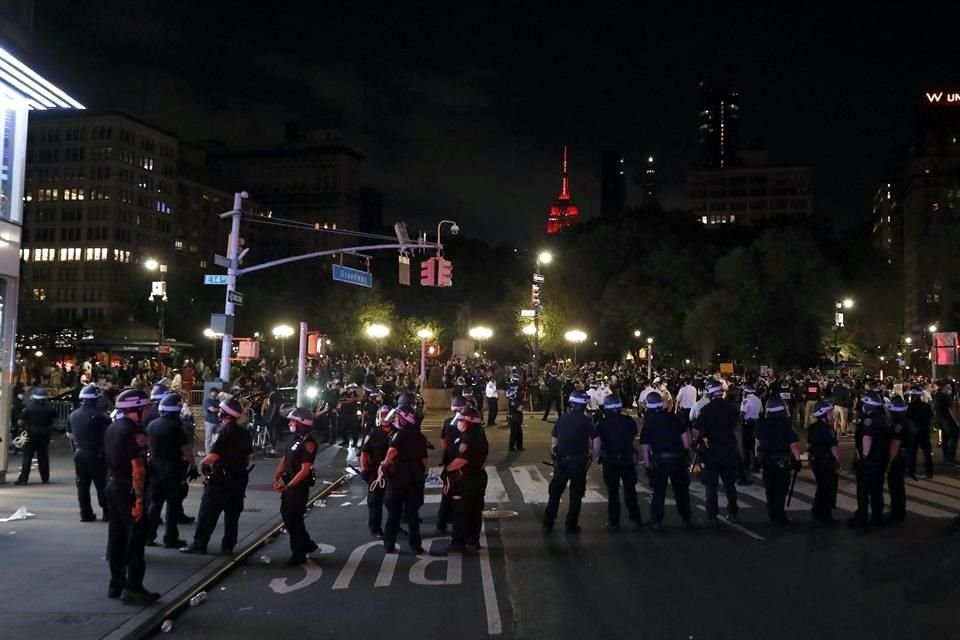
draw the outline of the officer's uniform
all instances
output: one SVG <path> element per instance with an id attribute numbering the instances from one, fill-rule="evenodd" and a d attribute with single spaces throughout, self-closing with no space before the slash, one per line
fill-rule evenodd
<path id="1" fill-rule="evenodd" d="M 597 427 L 597 433 L 601 442 L 600 462 L 603 468 L 603 477 L 608 493 L 608 524 L 616 528 L 620 522 L 620 511 L 619 488 L 623 484 L 623 499 L 631 521 L 640 524 L 642 520 L 639 509 L 636 491 L 637 475 L 636 466 L 637 462 L 634 441 L 638 433 L 637 424 L 633 419 L 614 410 L 606 410 L 603 418 Z"/>
<path id="2" fill-rule="evenodd" d="M 341 440 L 340 445 L 345 447 L 349 444 L 356 446 L 359 434 L 359 419 L 357 414 L 359 407 L 359 403 L 356 393 L 351 389 L 342 395 L 339 401 L 339 422 L 340 436 Z"/>
<path id="3" fill-rule="evenodd" d="M 508 444 L 509 451 L 523 451 L 523 412 L 519 395 L 519 386 L 514 383 L 508 389 L 506 393 L 508 399 L 507 414 L 507 419 L 510 429 Z"/>
<path id="4" fill-rule="evenodd" d="M 582 410 L 574 410 L 560 416 L 552 430 L 552 437 L 558 439 L 554 459 L 554 471 L 549 487 L 549 500 L 545 511 L 543 525 L 545 529 L 551 529 L 556 519 L 560 500 L 569 482 L 570 485 L 570 501 L 566 518 L 566 526 L 568 530 L 579 530 L 578 523 L 582 500 L 586 490 L 586 476 L 590 461 L 591 443 L 597 437 L 596 430 L 590 418 L 586 416 Z"/>
<path id="5" fill-rule="evenodd" d="M 74 461 L 80 511 L 82 521 L 94 521 L 96 517 L 92 509 L 90 494 L 90 484 L 94 485 L 97 495 L 98 503 L 103 512 L 103 519 L 107 521 L 109 513 L 105 493 L 107 467 L 104 449 L 104 435 L 110 424 L 110 419 L 106 414 L 96 408 L 96 400 L 85 400 L 82 405 L 68 416 L 66 431 L 72 435 L 74 447 Z"/>
<path id="6" fill-rule="evenodd" d="M 337 432 L 337 406 L 339 401 L 340 395 L 335 387 L 326 389 L 323 391 L 318 409 L 325 409 L 326 411 L 319 418 L 319 426 L 321 434 L 326 434 L 326 443 L 333 444 L 336 442 Z"/>
<path id="7" fill-rule="evenodd" d="M 471 424 L 467 430 L 461 433 L 453 445 L 455 457 L 465 459 L 467 464 L 449 474 L 453 509 L 453 525 L 451 545 L 455 547 L 467 544 L 478 546 L 482 523 L 482 513 L 484 505 L 487 476 L 484 466 L 489 450 L 487 439 L 483 428 L 478 424 Z"/>
<path id="8" fill-rule="evenodd" d="M 745 396 L 740 405 L 740 412 L 742 417 L 741 436 L 741 480 L 746 480 L 749 484 L 749 475 L 754 469 L 754 452 L 756 445 L 756 430 L 762 408 L 762 404 L 755 392 L 746 392 Z"/>
<path id="9" fill-rule="evenodd" d="M 178 524 L 183 514 L 183 486 L 189 464 L 184 458 L 183 447 L 190 444 L 178 413 L 165 412 L 148 424 L 146 430 L 149 440 L 150 455 L 149 460 L 151 482 L 148 493 L 149 501 L 147 542 L 152 544 L 157 534 L 164 503 L 167 507 L 164 521 L 165 529 L 163 540 L 164 545 L 169 548 L 178 548 L 184 544 L 179 537 Z"/>
<path id="10" fill-rule="evenodd" d="M 23 457 L 21 469 L 17 483 L 24 484 L 28 482 L 34 453 L 36 454 L 41 481 L 46 484 L 49 480 L 49 446 L 52 426 L 56 416 L 56 410 L 49 401 L 45 400 L 35 400 L 26 405 L 18 418 L 24 422 L 28 436 L 28 440 L 23 449 L 22 455 Z"/>
<path id="11" fill-rule="evenodd" d="M 363 400 L 360 404 L 361 415 L 360 434 L 361 438 L 372 431 L 377 427 L 376 422 L 376 417 L 380 406 L 379 399 L 379 394 L 374 390 L 368 390 Z"/>
<path id="12" fill-rule="evenodd" d="M 423 548 L 419 526 L 419 508 L 422 503 L 425 473 L 423 462 L 427 457 L 427 442 L 422 433 L 406 428 L 395 428 L 390 438 L 390 447 L 398 452 L 390 465 L 384 469 L 386 480 L 386 491 L 384 499 L 388 513 L 384 534 L 384 547 L 389 551 L 394 551 L 402 516 L 406 516 L 408 523 L 410 548 L 417 552 Z"/>
<path id="13" fill-rule="evenodd" d="M 144 551 L 147 539 L 147 518 L 145 512 L 139 521 L 135 521 L 131 513 L 135 503 L 135 497 L 131 461 L 139 458 L 147 469 L 148 437 L 141 427 L 128 417 L 120 417 L 109 426 L 104 437 L 105 453 L 109 477 L 106 489 L 110 518 L 109 525 L 107 554 L 111 572 L 110 589 L 117 592 L 121 590 L 143 591 L 143 580 L 145 573 Z M 149 485 L 149 470 L 146 471 L 144 503 Z"/>
<path id="14" fill-rule="evenodd" d="M 690 479 L 687 464 L 687 456 L 682 437 L 688 431 L 682 420 L 675 414 L 657 410 L 649 410 L 645 416 L 639 444 L 650 447 L 651 488 L 653 492 L 651 507 L 651 520 L 655 526 L 662 522 L 664 515 L 665 494 L 668 480 L 672 486 L 676 505 L 684 523 L 689 524 L 692 518 L 690 509 L 689 490 Z"/>
<path id="15" fill-rule="evenodd" d="M 389 446 L 390 433 L 385 431 L 381 426 L 375 426 L 370 429 L 361 442 L 360 451 L 369 457 L 367 469 L 362 478 L 368 486 L 367 502 L 368 512 L 368 527 L 371 534 L 375 536 L 382 536 L 383 507 L 385 487 L 373 482 L 377 476 L 377 470 L 385 458 Z"/>
<path id="16" fill-rule="evenodd" d="M 791 452 L 791 445 L 798 441 L 789 417 L 782 411 L 766 415 L 760 423 L 758 431 L 759 452 L 765 488 L 768 514 L 771 521 L 781 523 L 786 522 L 785 503 L 790 483 L 791 463 L 794 458 Z"/>
<path id="17" fill-rule="evenodd" d="M 852 526 L 865 525 L 868 521 L 874 524 L 882 524 L 882 518 L 884 501 L 883 492 L 883 483 L 888 454 L 888 425 L 886 417 L 880 407 L 868 408 L 869 412 L 861 415 L 858 419 L 855 432 L 857 496 L 858 509 L 851 521 Z M 865 456 L 863 452 L 864 437 L 871 437 L 871 445 L 869 454 Z"/>
<path id="18" fill-rule="evenodd" d="M 907 453 L 912 449 L 913 429 L 906 414 L 906 404 L 898 397 L 890 408 L 890 425 L 888 429 L 889 443 L 899 442 L 899 449 L 895 457 L 889 461 L 887 468 L 887 486 L 890 496 L 890 510 L 889 517 L 891 522 L 901 522 L 905 521 L 906 507 L 905 478 L 907 466 Z"/>
<path id="19" fill-rule="evenodd" d="M 837 435 L 831 424 L 826 421 L 823 417 L 819 417 L 809 428 L 807 434 L 808 458 L 817 483 L 812 512 L 814 519 L 823 522 L 832 522 L 832 512 L 835 506 L 838 485 L 837 462 L 833 454 L 833 448 L 838 446 Z"/>
<path id="20" fill-rule="evenodd" d="M 459 437 L 459 432 L 455 418 L 457 414 L 443 421 L 441 429 L 441 438 L 445 446 L 441 458 L 442 478 L 446 478 L 445 466 L 456 457 L 456 441 Z M 452 518 L 453 509 L 452 496 L 447 492 L 442 494 L 436 524 L 438 531 L 445 532 L 448 523 Z"/>
<path id="21" fill-rule="evenodd" d="M 284 525 L 287 529 L 292 556 L 292 561 L 301 560 L 317 548 L 306 529 L 304 519 L 306 512 L 310 489 L 315 483 L 315 477 L 312 470 L 310 476 L 292 487 L 288 487 L 282 492 L 280 512 Z M 303 464 L 313 465 L 317 451 L 317 444 L 310 432 L 298 434 L 287 450 L 284 457 L 284 473 L 281 480 L 288 484 L 300 471 Z"/>
<path id="22" fill-rule="evenodd" d="M 730 517 L 736 518 L 738 514 L 736 482 L 739 462 L 736 434 L 737 412 L 735 408 L 721 398 L 715 397 L 701 410 L 696 422 L 696 427 L 705 443 L 706 447 L 704 453 L 706 464 L 703 474 L 703 482 L 706 488 L 706 505 L 707 513 L 710 518 L 716 518 L 719 512 L 718 501 L 718 481 L 723 479 Z"/>
<path id="23" fill-rule="evenodd" d="M 912 477 L 916 478 L 916 457 L 918 449 L 923 452 L 926 477 L 933 478 L 934 470 L 930 438 L 931 425 L 933 421 L 933 412 L 929 404 L 923 401 L 920 394 L 912 394 L 912 399 L 907 410 L 907 419 L 916 429 L 913 439 L 913 445 L 907 455 L 907 473 Z"/>
<path id="24" fill-rule="evenodd" d="M 189 549 L 204 553 L 222 511 L 224 518 L 224 530 L 220 550 L 225 553 L 232 553 L 237 540 L 239 518 L 243 508 L 248 477 L 247 464 L 252 451 L 252 445 L 249 433 L 246 429 L 234 422 L 222 424 L 212 445 L 210 453 L 217 454 L 220 458 L 214 465 L 206 481 L 197 520 L 194 541 Z"/>

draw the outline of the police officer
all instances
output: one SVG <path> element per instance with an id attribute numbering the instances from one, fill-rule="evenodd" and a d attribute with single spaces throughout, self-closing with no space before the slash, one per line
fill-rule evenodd
<path id="1" fill-rule="evenodd" d="M 315 484 L 315 475 L 313 465 L 317 451 L 317 444 L 311 433 L 313 422 L 313 416 L 310 411 L 304 408 L 295 408 L 288 416 L 288 428 L 295 438 L 278 464 L 273 479 L 273 489 L 281 495 L 281 517 L 289 535 L 291 558 L 287 561 L 287 566 L 297 566 L 306 562 L 307 556 L 319 547 L 310 537 L 305 527 L 304 518 L 307 508 L 310 487 Z"/>
<path id="2" fill-rule="evenodd" d="M 23 448 L 23 457 L 21 469 L 16 485 L 24 485 L 28 483 L 33 457 L 36 453 L 41 481 L 45 484 L 49 482 L 49 447 L 52 425 L 56 417 L 56 411 L 50 402 L 48 393 L 46 389 L 38 387 L 34 389 L 31 395 L 31 402 L 25 406 L 18 420 L 19 425 L 26 429 L 28 438 Z"/>
<path id="3" fill-rule="evenodd" d="M 816 481 L 816 489 L 812 511 L 813 520 L 823 523 L 833 522 L 832 512 L 835 506 L 838 485 L 840 462 L 840 454 L 836 432 L 829 420 L 834 408 L 829 402 L 821 401 L 816 404 L 812 413 L 815 419 L 814 423 L 808 428 L 807 436 L 808 456 Z"/>
<path id="4" fill-rule="evenodd" d="M 675 413 L 664 412 L 662 397 L 658 392 L 650 392 L 645 399 L 645 409 L 644 424 L 640 440 L 644 467 L 647 471 L 653 493 L 651 508 L 651 517 L 653 530 L 662 531 L 662 526 L 666 488 L 668 480 L 672 486 L 676 504 L 682 519 L 684 528 L 692 528 L 692 520 L 689 496 L 689 486 L 690 482 L 687 460 L 690 444 L 690 435 L 682 419 Z"/>
<path id="5" fill-rule="evenodd" d="M 184 496 L 182 489 L 189 469 L 193 464 L 192 440 L 188 438 L 181 421 L 182 397 L 176 393 L 167 393 L 159 403 L 160 416 L 146 425 L 150 448 L 149 467 L 150 475 L 147 542 L 148 546 L 154 546 L 164 504 L 167 504 L 163 547 L 179 549 L 188 543 L 179 537 L 178 524 L 181 520 Z"/>
<path id="6" fill-rule="evenodd" d="M 467 408 L 466 400 L 461 396 L 453 396 L 451 402 L 451 410 L 454 414 L 443 422 L 441 430 L 441 441 L 442 453 L 441 464 L 442 470 L 441 475 L 444 482 L 446 478 L 446 467 L 455 457 L 455 443 L 459 436 L 458 421 L 460 413 Z M 451 519 L 453 507 L 452 502 L 452 495 L 445 491 L 442 495 L 437 517 L 436 528 L 439 533 L 445 534 L 448 523 Z"/>
<path id="7" fill-rule="evenodd" d="M 121 392 L 114 403 L 119 416 L 106 430 L 104 442 L 109 478 L 106 489 L 110 516 L 107 553 L 111 576 L 107 597 L 120 599 L 129 604 L 151 604 L 160 598 L 160 594 L 146 590 L 143 584 L 145 569 L 144 547 L 146 542 L 147 524 L 145 506 L 148 473 L 147 466 L 148 437 L 141 427 L 146 408 L 150 403 L 149 396 L 141 390 L 130 388 Z"/>
<path id="8" fill-rule="evenodd" d="M 67 417 L 67 435 L 73 444 L 75 471 L 81 522 L 96 522 L 96 516 L 92 509 L 90 494 L 90 484 L 94 485 L 104 521 L 108 520 L 109 513 L 105 494 L 106 474 L 106 463 L 104 449 L 104 434 L 111 421 L 105 413 L 97 409 L 97 402 L 100 396 L 100 389 L 94 384 L 89 384 L 82 388 L 79 394 L 81 405 Z"/>
<path id="9" fill-rule="evenodd" d="M 752 485 L 750 474 L 754 465 L 754 452 L 756 444 L 756 430 L 763 404 L 757 395 L 756 387 L 750 383 L 743 386 L 744 397 L 740 405 L 741 429 L 741 451 L 740 482 L 744 485 Z"/>
<path id="10" fill-rule="evenodd" d="M 511 376 L 511 382 L 506 391 L 507 403 L 507 421 L 510 428 L 510 433 L 508 443 L 508 447 L 509 451 L 523 451 L 523 412 L 519 390 L 519 377 L 516 373 Z"/>
<path id="11" fill-rule="evenodd" d="M 338 410 L 339 418 L 339 425 L 341 442 L 339 443 L 341 447 L 356 446 L 359 435 L 359 399 L 357 393 L 357 385 L 354 383 L 349 383 L 340 397 Z"/>
<path id="12" fill-rule="evenodd" d="M 702 439 L 706 466 L 703 473 L 703 482 L 706 488 L 706 507 L 708 516 L 713 522 L 715 526 L 719 526 L 718 488 L 719 480 L 723 481 L 727 499 L 729 520 L 736 524 L 738 513 L 736 481 L 739 463 L 736 434 L 737 410 L 723 399 L 723 387 L 720 381 L 714 379 L 707 381 L 707 394 L 711 400 L 700 411 L 693 430 L 695 440 Z"/>
<path id="13" fill-rule="evenodd" d="M 869 524 L 880 525 L 883 521 L 883 482 L 888 453 L 887 446 L 887 436 L 888 424 L 884 413 L 882 400 L 876 392 L 868 392 L 862 399 L 863 412 L 858 418 L 855 434 L 857 497 L 858 509 L 848 523 L 851 528 L 859 528 Z"/>
<path id="14" fill-rule="evenodd" d="M 622 405 L 619 396 L 610 394 L 604 400 L 604 415 L 597 427 L 599 450 L 594 452 L 603 468 L 603 479 L 608 491 L 608 526 L 614 528 L 620 526 L 620 512 L 619 489 L 622 482 L 623 488 L 623 498 L 630 520 L 638 525 L 642 525 L 642 519 L 639 508 L 636 491 L 637 476 L 636 467 L 637 461 L 634 440 L 638 434 L 637 424 L 632 418 L 621 413 Z"/>
<path id="15" fill-rule="evenodd" d="M 326 434 L 325 443 L 332 444 L 336 443 L 337 419 L 337 407 L 339 402 L 340 394 L 338 387 L 339 381 L 336 379 L 331 379 L 327 384 L 327 388 L 323 391 L 315 414 L 319 422 L 318 426 L 321 432 Z"/>
<path id="16" fill-rule="evenodd" d="M 796 473 L 801 467 L 800 450 L 797 436 L 793 429 L 791 421 L 786 413 L 783 401 L 779 396 L 773 396 L 767 400 L 766 413 L 759 425 L 757 437 L 759 446 L 759 452 L 765 488 L 768 514 L 771 521 L 778 524 L 784 524 L 788 522 L 785 511 L 785 503 L 790 483 L 791 468 Z"/>
<path id="17" fill-rule="evenodd" d="M 380 406 L 380 391 L 372 386 L 365 386 L 363 399 L 360 404 L 361 417 L 360 430 L 360 437 L 362 442 L 364 436 L 377 426 L 378 413 Z"/>
<path id="18" fill-rule="evenodd" d="M 170 392 L 168 387 L 163 382 L 159 382 L 152 387 L 150 394 L 151 403 L 144 418 L 143 425 L 148 425 L 154 420 L 160 417 L 160 412 L 159 408 L 161 399 Z"/>
<path id="19" fill-rule="evenodd" d="M 394 431 L 391 435 L 390 446 L 384 459 L 379 468 L 378 481 L 383 477 L 386 485 L 385 501 L 388 512 L 388 516 L 384 533 L 384 548 L 387 553 L 396 553 L 396 537 L 400 529 L 401 518 L 406 515 L 409 525 L 409 542 L 411 550 L 417 554 L 423 553 L 418 511 L 423 499 L 425 473 L 428 462 L 427 443 L 422 433 L 411 428 L 416 422 L 415 413 L 408 405 L 393 410 Z"/>
<path id="20" fill-rule="evenodd" d="M 569 482 L 570 485 L 570 501 L 566 518 L 566 528 L 568 532 L 579 532 L 580 528 L 578 522 L 582 499 L 586 490 L 586 473 L 592 461 L 592 452 L 599 447 L 598 437 L 593 423 L 585 414 L 588 397 L 584 391 L 574 391 L 570 397 L 570 411 L 560 415 L 551 432 L 551 450 L 554 466 L 553 476 L 549 486 L 549 500 L 544 514 L 543 527 L 545 532 L 552 531 L 559 507 L 559 502 Z"/>
<path id="21" fill-rule="evenodd" d="M 490 449 L 482 426 L 482 418 L 478 410 L 466 408 L 459 415 L 456 421 L 459 434 L 451 449 L 454 457 L 445 467 L 445 482 L 444 491 L 451 495 L 453 510 L 453 529 L 451 541 L 448 551 L 455 552 L 465 550 L 468 545 L 472 549 L 479 549 L 487 476 L 484 465 Z"/>
<path id="22" fill-rule="evenodd" d="M 907 455 L 907 473 L 916 481 L 916 455 L 918 449 L 923 451 L 926 477 L 930 480 L 934 474 L 934 469 L 930 438 L 931 425 L 933 421 L 933 412 L 929 404 L 923 400 L 923 390 L 919 388 L 911 388 L 908 393 L 910 398 L 910 402 L 905 416 L 915 429 L 912 446 Z"/>
<path id="23" fill-rule="evenodd" d="M 886 469 L 887 475 L 887 486 L 890 496 L 890 506 L 889 521 L 895 523 L 901 523 L 905 521 L 906 505 L 905 478 L 907 463 L 907 452 L 912 449 L 913 427 L 907 415 L 908 405 L 901 396 L 893 396 L 888 407 L 890 414 L 890 425 L 888 429 L 889 443 L 889 455 Z"/>
<path id="24" fill-rule="evenodd" d="M 221 542 L 221 553 L 232 554 L 237 541 L 239 517 L 243 509 L 245 491 L 248 478 L 247 464 L 253 448 L 249 432 L 238 424 L 238 419 L 245 414 L 243 407 L 237 398 L 230 398 L 220 402 L 220 427 L 209 452 L 201 462 L 201 467 L 207 476 L 192 544 L 179 549 L 182 553 L 205 554 L 209 540 L 215 528 L 221 512 L 224 516 L 224 530 Z"/>
<path id="25" fill-rule="evenodd" d="M 417 395 L 410 391 L 405 391 L 397 397 L 397 409 L 405 408 L 415 416 L 415 420 L 413 424 L 409 424 L 406 428 L 418 431 L 420 431 L 422 420 L 422 415 L 417 408 L 418 402 Z"/>
<path id="26" fill-rule="evenodd" d="M 378 413 L 377 423 L 362 437 L 360 445 L 360 462 L 361 478 L 367 485 L 368 527 L 371 535 L 377 538 L 383 538 L 383 507 L 385 491 L 385 480 L 378 481 L 377 473 L 380 464 L 385 459 L 393 427 L 393 416 L 387 419 L 392 408 L 385 406 L 381 406 Z"/>

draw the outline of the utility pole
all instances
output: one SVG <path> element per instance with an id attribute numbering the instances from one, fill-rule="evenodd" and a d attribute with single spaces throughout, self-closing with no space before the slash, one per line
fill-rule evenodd
<path id="1" fill-rule="evenodd" d="M 247 192 L 237 192 L 234 196 L 233 209 L 220 217 L 231 217 L 231 231 L 229 239 L 228 256 L 230 264 L 228 271 L 228 281 L 225 296 L 224 314 L 229 317 L 227 328 L 229 332 L 225 332 L 222 339 L 221 355 L 220 378 L 224 384 L 230 381 L 230 359 L 232 355 L 233 326 L 229 326 L 235 316 L 235 306 L 230 295 L 235 291 L 238 278 L 239 259 L 240 226 L 242 211 L 242 203 L 248 196 Z"/>

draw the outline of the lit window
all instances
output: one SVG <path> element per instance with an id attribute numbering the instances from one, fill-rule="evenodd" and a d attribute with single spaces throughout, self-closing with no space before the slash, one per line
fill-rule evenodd
<path id="1" fill-rule="evenodd" d="M 104 261 L 108 259 L 109 253 L 109 248 L 87 248 L 85 251 L 85 259 L 88 261 Z"/>
<path id="2" fill-rule="evenodd" d="M 175 249 L 179 251 L 183 250 L 184 245 L 183 241 L 178 239 L 179 240 L 175 240 Z"/>
<path id="3" fill-rule="evenodd" d="M 20 252 L 20 256 L 21 260 L 29 262 L 30 260 L 31 249 L 21 249 Z"/>
<path id="4" fill-rule="evenodd" d="M 45 301 L 47 296 L 45 288 L 34 288 L 32 292 L 34 301 Z"/>
<path id="5" fill-rule="evenodd" d="M 706 224 L 708 223 L 708 219 L 707 216 L 702 216 L 701 220 L 702 224 Z"/>
<path id="6" fill-rule="evenodd" d="M 200 268 L 203 269 L 207 268 L 208 264 L 209 263 L 205 260 L 201 260 L 200 263 Z"/>
<path id="7" fill-rule="evenodd" d="M 730 215 L 729 219 L 731 223 L 735 221 L 735 215 Z"/>
<path id="8" fill-rule="evenodd" d="M 81 248 L 59 248 L 59 261 L 75 261 L 80 260 L 81 256 Z"/>

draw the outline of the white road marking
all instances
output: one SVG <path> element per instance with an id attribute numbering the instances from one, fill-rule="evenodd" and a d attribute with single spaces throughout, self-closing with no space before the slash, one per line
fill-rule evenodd
<path id="1" fill-rule="evenodd" d="M 489 555 L 487 539 L 485 531 L 485 523 L 481 529 L 479 541 L 481 546 L 479 553 L 485 607 L 488 627 L 488 635 L 500 635 L 502 631 L 502 620 L 497 598 Z"/>
<path id="2" fill-rule="evenodd" d="M 539 468 L 535 465 L 521 465 L 510 468 L 511 474 L 521 493 L 525 502 L 529 504 L 544 504 L 548 502 L 549 495 L 548 490 L 549 481 L 544 477 Z"/>
<path id="3" fill-rule="evenodd" d="M 509 502 L 509 497 L 501 478 L 498 469 L 494 466 L 485 466 L 488 478 L 485 497 L 485 502 L 498 504 Z"/>
<path id="4" fill-rule="evenodd" d="M 731 522 L 724 515 L 718 515 L 719 521 L 757 540 L 763 541 L 765 538 L 755 533 L 739 524 Z M 707 508 L 703 505 L 698 505 L 698 509 L 705 512 Z"/>
<path id="5" fill-rule="evenodd" d="M 294 584 L 288 584 L 287 577 L 276 578 L 270 581 L 269 586 L 273 592 L 280 595 L 284 595 L 304 588 L 318 581 L 322 576 L 323 571 L 321 566 L 311 561 L 309 561 L 303 565 L 305 572 L 304 578 Z M 327 555 L 335 552 L 335 547 L 325 544 L 319 544 L 318 549 L 312 555 Z"/>
<path id="6" fill-rule="evenodd" d="M 349 587 L 363 556 L 368 549 L 375 547 L 382 547 L 382 542 L 378 540 L 360 546 L 353 550 L 345 563 L 332 587 L 333 590 L 345 589 Z"/>
<path id="7" fill-rule="evenodd" d="M 764 486 L 752 485 L 744 486 L 739 484 L 737 488 L 739 494 L 743 494 L 751 497 L 761 502 L 766 503 L 766 492 Z M 796 495 L 789 505 L 785 505 L 786 510 L 795 511 L 799 511 L 810 510 L 811 504 L 796 499 Z M 797 493 L 795 488 L 795 494 Z"/>
<path id="8" fill-rule="evenodd" d="M 906 500 L 906 510 L 915 514 L 927 517 L 943 519 L 955 517 L 955 512 L 950 512 L 930 506 L 914 501 Z M 855 480 L 850 480 L 846 478 L 842 478 L 840 484 L 841 490 L 849 493 L 854 496 L 854 505 L 856 504 L 855 500 L 856 492 L 856 484 Z M 884 481 L 884 501 L 885 505 L 889 505 L 890 498 L 886 488 L 886 481 Z M 853 510 L 856 511 L 855 505 Z"/>
<path id="9" fill-rule="evenodd" d="M 423 586 L 434 586 L 457 585 L 462 584 L 462 555 L 458 553 L 452 553 L 445 557 L 418 555 L 416 563 L 410 568 L 409 579 L 412 584 Z M 437 562 L 446 562 L 446 576 L 442 579 L 427 579 L 426 570 L 428 566 Z M 444 538 L 435 537 L 423 540 L 423 545 L 429 553 L 433 543 Z"/>
<path id="10" fill-rule="evenodd" d="M 385 553 L 384 559 L 382 563 L 374 585 L 376 587 L 385 587 L 391 584 L 398 560 L 398 553 Z"/>

